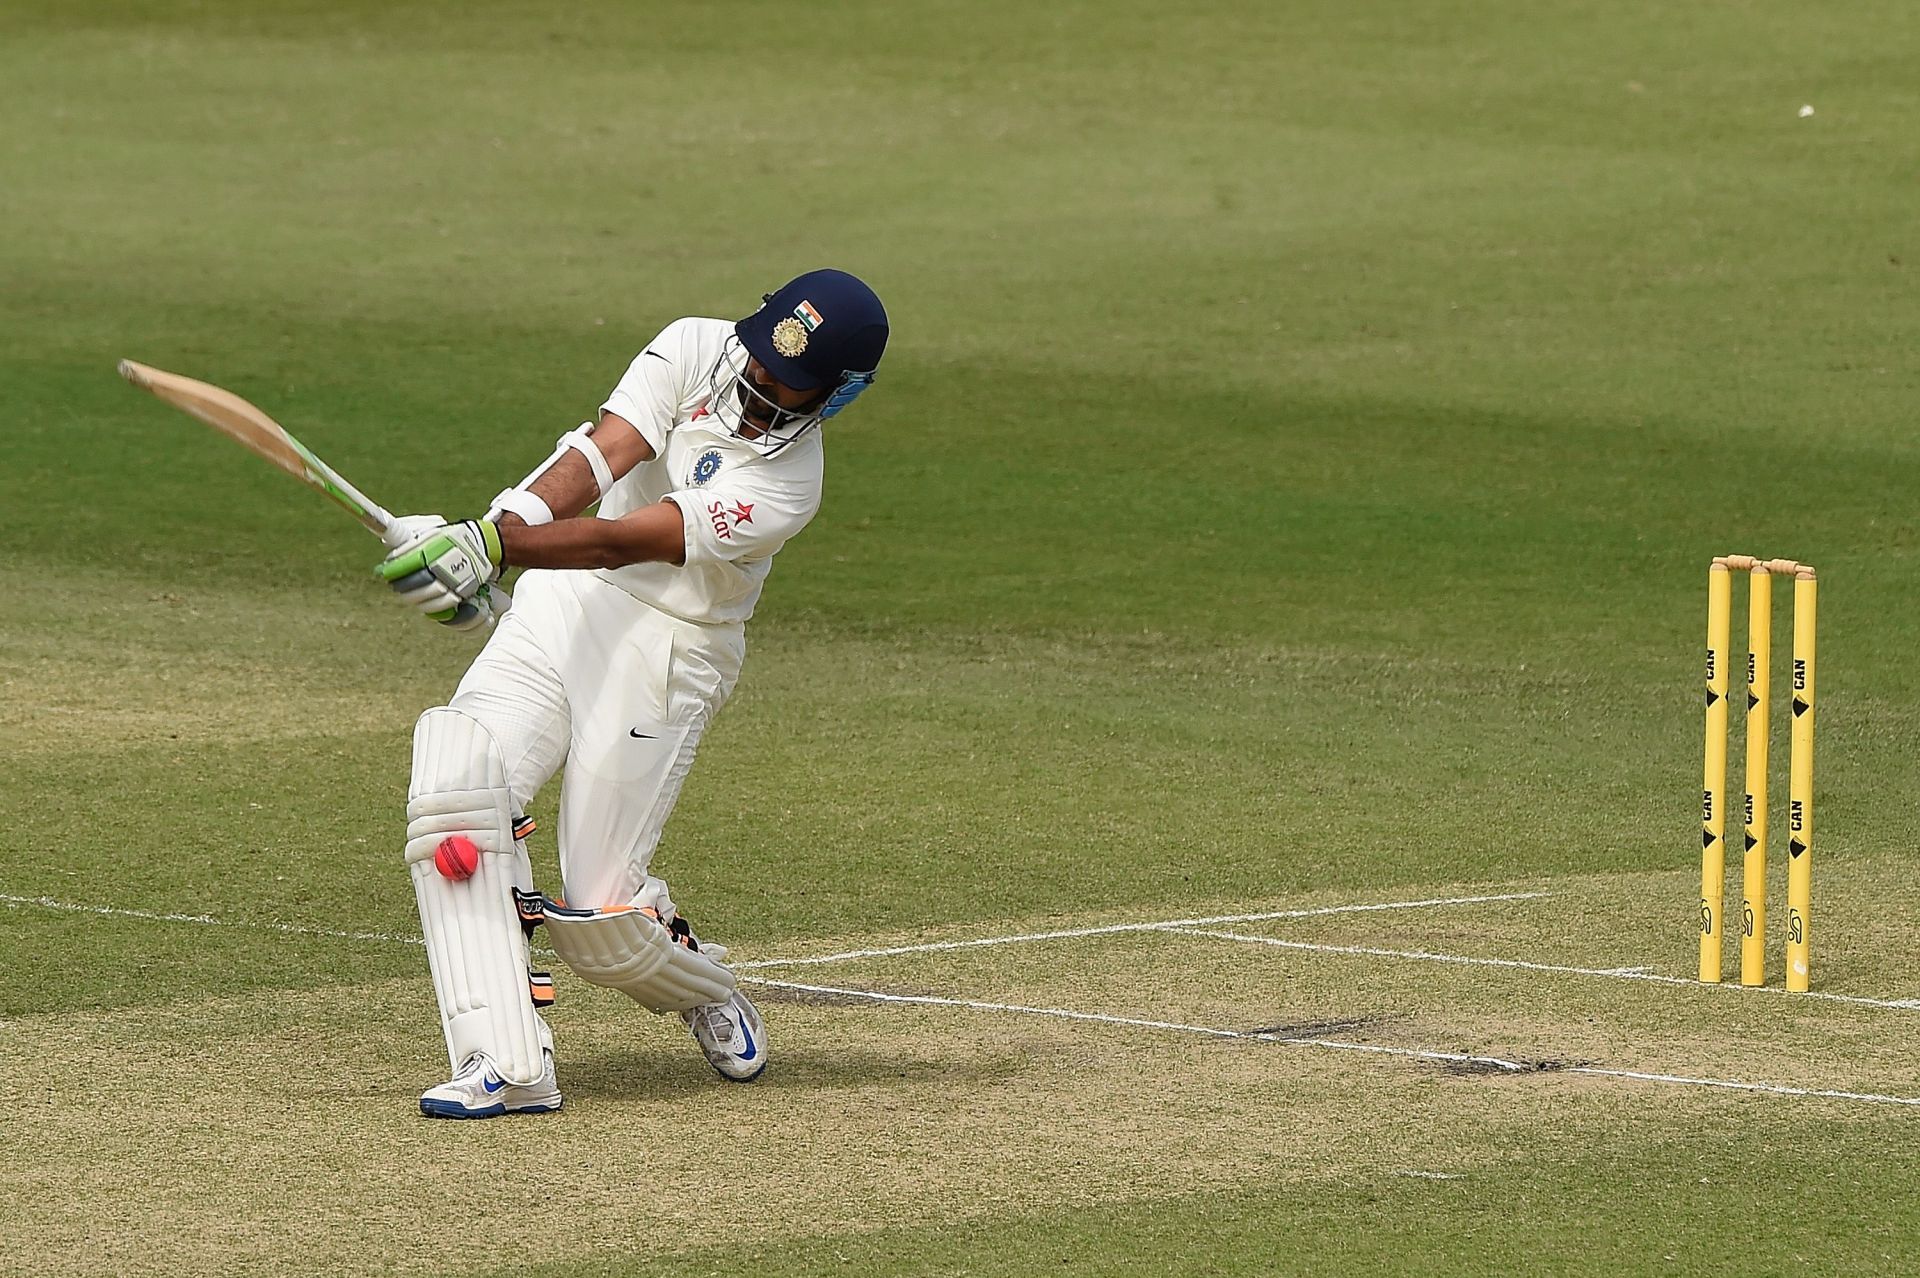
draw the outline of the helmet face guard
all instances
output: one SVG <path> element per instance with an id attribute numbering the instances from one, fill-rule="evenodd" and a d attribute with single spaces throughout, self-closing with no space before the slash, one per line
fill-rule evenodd
<path id="1" fill-rule="evenodd" d="M 763 457 L 773 457 L 791 443 L 798 443 L 804 434 L 846 406 L 830 407 L 834 395 L 830 395 L 809 413 L 796 413 L 773 402 L 746 374 L 752 358 L 737 335 L 726 342 L 707 377 L 707 412 L 726 432 Z"/>
<path id="2" fill-rule="evenodd" d="M 850 404 L 873 380 L 873 373 L 851 373 L 812 410 L 802 413 L 782 408 L 759 389 L 747 374 L 751 357 L 739 337 L 729 337 L 708 378 L 708 412 L 725 431 L 764 456 L 774 456 Z"/>

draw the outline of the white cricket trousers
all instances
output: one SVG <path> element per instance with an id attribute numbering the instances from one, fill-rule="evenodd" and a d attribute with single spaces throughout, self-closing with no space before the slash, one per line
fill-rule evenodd
<path id="1" fill-rule="evenodd" d="M 588 570 L 529 571 L 515 584 L 513 604 L 461 681 L 450 704 L 486 725 L 504 753 L 508 787 L 519 812 L 564 763 L 557 836 L 564 897 L 570 905 L 595 908 L 621 904 L 651 905 L 669 912 L 665 883 L 648 875 L 649 863 L 707 725 L 734 688 L 745 652 L 741 626 L 703 626 L 665 615 Z"/>

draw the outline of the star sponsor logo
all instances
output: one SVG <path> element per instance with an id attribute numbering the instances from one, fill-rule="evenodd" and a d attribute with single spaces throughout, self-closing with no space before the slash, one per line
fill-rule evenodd
<path id="1" fill-rule="evenodd" d="M 735 530 L 742 524 L 752 523 L 754 504 L 735 500 L 730 507 L 725 500 L 715 500 L 706 504 L 705 511 L 716 537 L 724 542 L 733 540 Z"/>

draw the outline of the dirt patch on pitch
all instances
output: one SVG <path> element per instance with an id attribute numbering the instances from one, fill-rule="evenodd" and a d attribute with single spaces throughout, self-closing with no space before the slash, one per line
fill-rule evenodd
<path id="1" fill-rule="evenodd" d="M 1393 1018 L 1377 1015 L 1356 1016 L 1280 1023 L 1239 1030 L 1241 1034 L 1248 1036 L 1263 1036 L 1281 1039 L 1315 1039 L 1339 1035 L 1344 1036 L 1363 1035 L 1390 1023 Z"/>

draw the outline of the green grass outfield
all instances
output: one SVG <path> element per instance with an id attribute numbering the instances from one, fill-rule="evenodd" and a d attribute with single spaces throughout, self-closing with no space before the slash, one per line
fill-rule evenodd
<path id="1" fill-rule="evenodd" d="M 0 13 L 0 914 L 0 1250 L 18 1273 L 610 1273 L 1910 1272 L 1920 1241 L 1920 988 L 1920 773 L 1920 484 L 1918 43 L 1908 5 L 1550 3 L 474 5 L 10 0 Z M 896 323 L 882 384 L 832 430 L 826 508 L 777 564 L 738 697 L 712 732 L 656 862 L 701 928 L 759 964 L 777 1063 L 754 1088 L 721 1087 L 673 1026 L 565 976 L 554 1020 L 567 1110 L 547 1120 L 429 1125 L 413 1100 L 444 1066 L 399 847 L 411 721 L 448 693 L 473 648 L 394 606 L 370 577 L 378 547 L 337 510 L 114 377 L 121 356 L 208 378 L 256 400 L 390 508 L 471 514 L 594 407 L 644 340 L 678 314 L 736 314 L 793 272 L 829 263 L 874 280 Z M 1815 999 L 1687 985 L 1693 967 L 1705 562 L 1746 550 L 1816 562 L 1822 574 Z M 842 952 L 1237 914 L 1269 918 L 776 966 Z M 1776 742 L 1773 979 L 1780 981 L 1785 739 Z"/>

